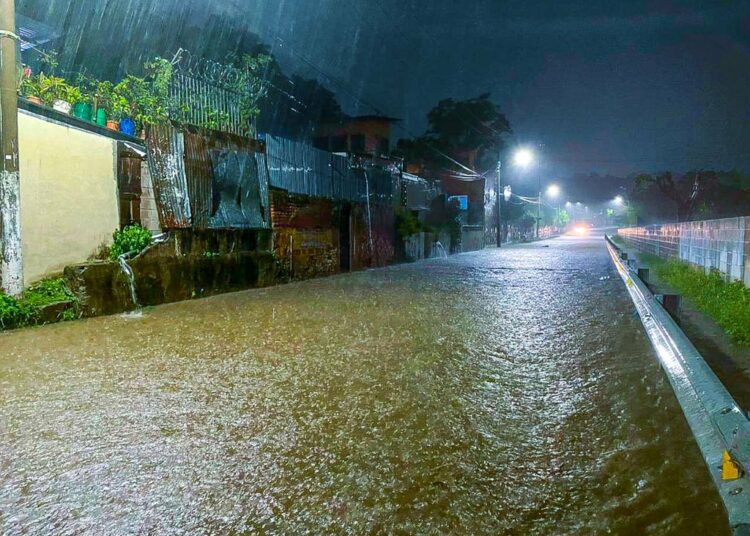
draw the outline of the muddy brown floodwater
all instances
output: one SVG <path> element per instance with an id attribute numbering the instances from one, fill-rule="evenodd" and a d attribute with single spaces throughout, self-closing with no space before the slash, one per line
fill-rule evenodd
<path id="1" fill-rule="evenodd" d="M 679 408 L 609 260 L 602 239 L 566 239 L 471 254 L 165 306 L 146 311 L 141 318 L 111 317 L 0 334 L 0 534 L 533 534 L 712 535 L 729 534 L 722 507 Z"/>

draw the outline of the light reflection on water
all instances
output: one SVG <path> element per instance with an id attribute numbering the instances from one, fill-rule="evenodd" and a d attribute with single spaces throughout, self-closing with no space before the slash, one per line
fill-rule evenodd
<path id="1" fill-rule="evenodd" d="M 546 249 L 535 245 L 480 253 L 167 306 L 146 311 L 142 318 L 111 317 L 0 335 L 0 533 L 245 533 L 594 534 L 727 534 L 721 506 L 678 407 L 617 278 L 600 279 L 613 273 L 602 242 L 591 240 L 559 240 Z"/>

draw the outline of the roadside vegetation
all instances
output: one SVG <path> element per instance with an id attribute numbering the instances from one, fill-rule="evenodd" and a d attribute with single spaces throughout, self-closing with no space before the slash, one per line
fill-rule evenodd
<path id="1" fill-rule="evenodd" d="M 76 318 L 78 301 L 75 295 L 70 289 L 63 278 L 55 278 L 42 281 L 28 288 L 19 299 L 0 293 L 0 330 L 10 329 L 39 324 L 45 321 L 43 310 L 47 307 L 54 304 L 65 303 L 70 304 L 59 315 L 55 320 L 72 320 Z"/>
<path id="2" fill-rule="evenodd" d="M 727 333 L 736 344 L 750 347 L 750 291 L 741 281 L 727 282 L 719 272 L 706 273 L 684 262 L 676 260 L 665 260 L 654 255 L 642 254 L 641 259 L 650 266 L 659 279 L 682 294 L 702 312 L 716 321 Z"/>

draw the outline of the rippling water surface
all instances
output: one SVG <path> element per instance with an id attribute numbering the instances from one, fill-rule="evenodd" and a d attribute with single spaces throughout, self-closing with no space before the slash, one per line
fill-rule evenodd
<path id="1" fill-rule="evenodd" d="M 653 356 L 626 294 L 599 240 L 562 239 L 551 242 L 484 252 L 156 308 L 139 317 L 109 317 L 0 335 L 0 533 L 15 534 L 256 534 L 624 534 L 728 534 L 722 507 L 668 384 Z"/>

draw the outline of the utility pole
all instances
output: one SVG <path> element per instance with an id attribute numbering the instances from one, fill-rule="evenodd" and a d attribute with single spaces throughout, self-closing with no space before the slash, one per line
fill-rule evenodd
<path id="1" fill-rule="evenodd" d="M 2 150 L 2 164 L 0 168 L 0 240 L 1 244 L 0 259 L 0 276 L 3 291 L 10 296 L 19 296 L 24 289 L 21 237 L 20 206 L 20 186 L 18 144 L 17 70 L 16 55 L 17 39 L 15 17 L 15 0 L 0 0 L 0 146 Z"/>
<path id="2" fill-rule="evenodd" d="M 496 219 L 497 247 L 500 248 L 502 243 L 501 220 L 501 203 L 500 199 L 501 181 L 501 166 L 502 166 L 500 157 L 499 156 L 497 167 L 496 197 Z"/>

